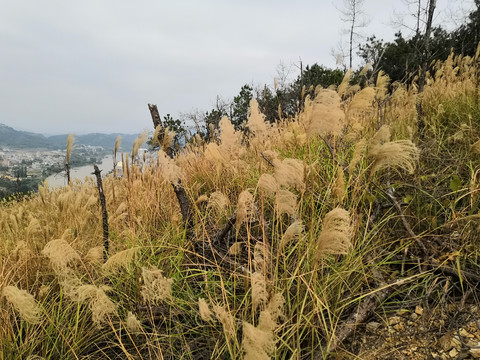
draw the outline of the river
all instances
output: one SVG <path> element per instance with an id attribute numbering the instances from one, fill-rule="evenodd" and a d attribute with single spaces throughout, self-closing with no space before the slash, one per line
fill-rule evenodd
<path id="1" fill-rule="evenodd" d="M 94 177 L 93 172 L 94 171 L 93 164 L 79 167 L 71 168 L 71 176 L 72 180 L 76 178 L 83 181 L 87 176 Z M 67 182 L 65 172 L 61 172 L 63 173 L 50 175 L 47 179 L 49 186 L 54 187 L 67 185 Z M 102 175 L 105 175 L 113 169 L 113 164 L 112 155 L 109 155 L 103 158 L 101 163 L 97 164 L 100 170 L 102 170 Z"/>

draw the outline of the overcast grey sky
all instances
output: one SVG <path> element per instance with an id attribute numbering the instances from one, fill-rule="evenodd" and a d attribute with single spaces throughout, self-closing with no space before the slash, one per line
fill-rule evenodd
<path id="1" fill-rule="evenodd" d="M 67 133 L 112 132 L 137 133 L 152 127 L 147 103 L 156 103 L 161 114 L 170 113 L 174 116 L 197 109 L 208 110 L 213 108 L 217 94 L 228 100 L 236 95 L 244 83 L 273 85 L 277 66 L 281 62 L 292 69 L 292 78 L 299 74 L 296 65 L 301 57 L 304 65 L 318 63 L 335 68 L 335 59 L 331 54 L 341 41 L 344 24 L 336 7 L 341 7 L 342 1 L 284 0 L 245 0 L 241 1 L 215 0 L 138 1 L 64 0 L 1 0 L 0 25 L 0 122 L 18 129 L 51 134 Z M 366 35 L 376 34 L 380 38 L 391 40 L 396 30 L 391 24 L 394 12 L 406 12 L 402 0 L 366 0 L 364 12 L 371 20 L 369 26 L 361 31 Z M 472 1 L 454 1 L 438 0 L 436 24 L 449 24 L 459 7 L 468 8 Z"/>

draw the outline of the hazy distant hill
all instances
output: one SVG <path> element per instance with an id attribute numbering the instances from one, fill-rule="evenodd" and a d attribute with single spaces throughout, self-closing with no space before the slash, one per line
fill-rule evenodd
<path id="1" fill-rule="evenodd" d="M 34 133 L 16 130 L 6 125 L 0 123 L 0 148 L 5 147 L 17 149 L 35 148 L 58 149 L 64 149 L 66 145 L 67 134 L 63 135 L 56 135 L 47 137 L 41 134 Z M 112 149 L 113 151 L 115 141 L 118 135 L 122 136 L 121 150 L 130 151 L 134 140 L 138 135 L 132 134 L 120 134 L 116 133 L 112 134 L 92 133 L 91 134 L 81 135 L 75 135 L 75 143 L 84 145 L 101 146 L 107 149 Z"/>

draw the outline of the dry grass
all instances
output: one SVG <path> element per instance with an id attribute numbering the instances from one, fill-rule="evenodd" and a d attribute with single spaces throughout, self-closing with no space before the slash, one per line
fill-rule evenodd
<path id="1" fill-rule="evenodd" d="M 106 176 L 104 181 L 113 256 L 104 264 L 102 258 L 102 229 L 96 184 L 91 180 L 55 189 L 43 184 L 36 196 L 0 204 L 0 348 L 4 358 L 38 356 L 48 359 L 149 358 L 262 358 L 297 359 L 327 356 L 326 350 L 340 324 L 377 287 L 376 269 L 392 276 L 403 276 L 400 271 L 418 271 L 417 264 L 399 264 L 406 254 L 418 255 L 416 245 L 402 224 L 400 214 L 386 194 L 395 194 L 404 217 L 420 240 L 448 238 L 449 231 L 460 233 L 454 242 L 442 245 L 459 251 L 458 267 L 472 264 L 478 254 L 473 219 L 479 213 L 479 110 L 472 107 L 475 92 L 472 59 L 451 56 L 445 63 L 435 64 L 436 77 L 429 79 L 423 95 L 427 126 L 427 141 L 415 141 L 415 88 L 394 84 L 394 93 L 388 93 L 388 78 L 381 74 L 367 88 L 352 84 L 350 71 L 337 90 L 319 89 L 300 114 L 277 124 L 267 124 L 253 100 L 246 126 L 250 132 L 245 138 L 225 117 L 215 131 L 218 142 L 203 143 L 198 137 L 173 159 L 160 150 L 151 161 L 138 161 L 138 149 L 145 139 L 139 137 L 130 155 L 122 154 L 124 177 Z M 194 225 L 186 231 L 172 185 L 180 180 L 191 202 Z M 405 280 L 410 296 L 425 296 L 425 289 L 438 288 L 430 273 Z M 215 236 L 236 213 L 236 226 L 220 241 Z M 385 310 L 403 296 L 399 289 L 397 297 L 383 305 Z M 167 129 L 162 145 L 171 141 L 172 135 Z M 460 131 L 452 144 L 446 141 Z"/>

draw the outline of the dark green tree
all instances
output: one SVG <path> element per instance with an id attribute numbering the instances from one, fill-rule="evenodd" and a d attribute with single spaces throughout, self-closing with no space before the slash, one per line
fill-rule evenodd
<path id="1" fill-rule="evenodd" d="M 468 19 L 466 23 L 461 25 L 460 27 L 453 32 L 452 36 L 454 44 L 454 49 L 455 53 L 465 55 L 474 56 L 476 52 L 478 44 L 480 41 L 480 0 L 475 0 L 475 4 L 476 8 L 468 15 Z"/>
<path id="2" fill-rule="evenodd" d="M 253 89 L 250 85 L 246 84 L 242 86 L 239 94 L 234 97 L 232 105 L 231 121 L 236 129 L 240 129 L 243 123 L 247 121 L 247 116 L 250 102 L 253 98 Z"/>
<path id="3" fill-rule="evenodd" d="M 403 37 L 402 32 L 396 32 L 394 42 L 385 43 L 374 36 L 367 38 L 367 42 L 361 45 L 358 54 L 366 63 L 370 63 L 375 71 L 382 70 L 390 77 L 392 81 L 407 81 L 417 74 L 424 60 L 425 46 L 423 35 L 419 34 L 408 39 Z M 450 52 L 453 42 L 450 34 L 440 27 L 435 27 L 432 31 L 429 47 L 430 47 L 427 63 L 438 59 L 443 60 L 447 58 Z"/>

